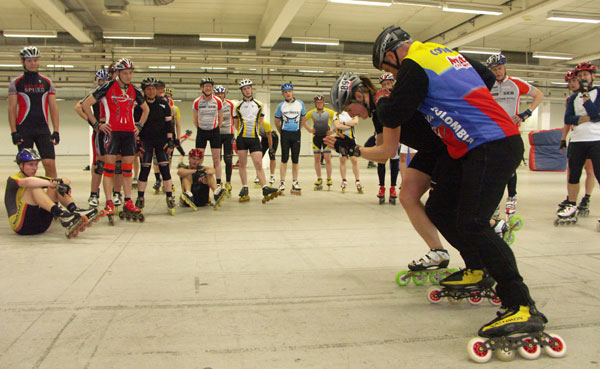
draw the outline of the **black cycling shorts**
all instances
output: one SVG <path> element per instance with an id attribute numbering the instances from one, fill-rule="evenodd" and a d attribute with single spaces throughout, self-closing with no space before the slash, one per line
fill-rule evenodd
<path id="1" fill-rule="evenodd" d="M 23 211 L 24 213 L 21 227 L 16 233 L 23 235 L 32 235 L 39 234 L 45 232 L 49 228 L 53 221 L 53 217 L 51 213 L 39 207 L 39 206 L 27 204 Z"/>
<path id="2" fill-rule="evenodd" d="M 42 159 L 55 159 L 55 150 L 53 142 L 52 142 L 50 133 L 32 133 L 24 132 L 17 130 L 18 133 L 21 134 L 23 141 L 18 147 L 19 151 L 20 151 L 26 148 L 34 148 L 34 143 Z"/>
<path id="3" fill-rule="evenodd" d="M 251 153 L 257 151 L 261 151 L 261 146 L 260 142 L 258 138 L 238 137 L 236 141 L 237 150 L 249 150 L 250 152 Z"/>
<path id="4" fill-rule="evenodd" d="M 220 149 L 221 146 L 220 133 L 219 127 L 211 130 L 204 130 L 197 127 L 196 145 L 196 149 L 197 148 L 205 149 L 208 141 L 210 143 L 211 149 Z"/>
<path id="5" fill-rule="evenodd" d="M 107 143 L 106 150 L 106 155 L 113 155 L 132 156 L 135 154 L 136 145 L 135 140 L 135 132 L 116 131 L 112 131 L 107 134 L 105 139 Z"/>

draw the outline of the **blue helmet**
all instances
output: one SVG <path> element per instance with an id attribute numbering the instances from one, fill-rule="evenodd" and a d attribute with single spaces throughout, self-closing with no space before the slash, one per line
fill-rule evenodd
<path id="1" fill-rule="evenodd" d="M 227 91 L 227 90 L 224 86 L 220 85 L 216 85 L 215 87 L 214 85 L 213 92 L 216 94 L 226 93 Z"/>
<path id="2" fill-rule="evenodd" d="M 16 155 L 16 160 L 17 164 L 19 164 L 32 161 L 38 161 L 42 159 L 38 152 L 35 149 L 31 148 L 26 148 L 22 150 Z"/>
<path id="3" fill-rule="evenodd" d="M 486 62 L 488 68 L 490 68 L 499 65 L 505 65 L 506 63 L 506 58 L 504 55 L 500 54 L 494 54 L 489 57 Z"/>
<path id="4" fill-rule="evenodd" d="M 292 84 L 290 83 L 285 83 L 281 86 L 281 90 L 282 92 L 284 91 L 293 90 L 294 88 Z"/>
<path id="5" fill-rule="evenodd" d="M 95 80 L 107 80 L 109 79 L 109 75 L 107 71 L 103 69 L 101 69 L 97 71 L 95 75 Z"/>

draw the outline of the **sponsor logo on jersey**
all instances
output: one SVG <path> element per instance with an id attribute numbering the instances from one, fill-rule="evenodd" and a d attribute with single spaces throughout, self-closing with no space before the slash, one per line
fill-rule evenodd
<path id="1" fill-rule="evenodd" d="M 449 128 L 453 131 L 455 136 L 460 140 L 464 142 L 469 144 L 474 141 L 467 132 L 458 121 L 453 118 L 449 113 L 436 107 L 432 107 L 431 110 L 435 116 L 436 116 L 446 125 L 439 127 L 435 128 L 434 130 L 438 136 L 443 137 L 441 131 L 446 129 L 441 129 L 441 127 L 445 127 Z M 430 122 L 435 118 L 431 115 L 429 115 L 425 118 Z"/>
<path id="2" fill-rule="evenodd" d="M 455 55 L 457 56 L 447 56 L 446 58 L 456 70 L 463 69 L 471 68 L 471 66 L 464 56 L 460 55 Z"/>
<path id="3" fill-rule="evenodd" d="M 439 48 L 432 49 L 431 48 L 430 53 L 435 56 L 439 55 L 443 53 L 453 53 L 454 51 L 446 47 L 437 47 Z"/>

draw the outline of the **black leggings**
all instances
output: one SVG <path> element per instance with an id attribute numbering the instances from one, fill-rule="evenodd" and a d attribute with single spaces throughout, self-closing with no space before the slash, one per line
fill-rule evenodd
<path id="1" fill-rule="evenodd" d="M 498 237 L 488 223 L 502 197 L 507 182 L 521 161 L 524 150 L 521 137 L 517 135 L 477 146 L 460 159 L 452 159 L 445 153 L 439 156 L 432 178 L 433 187 L 426 205 L 426 214 L 450 244 L 460 252 L 468 269 L 486 269 L 497 282 L 496 291 L 506 307 L 518 305 L 533 305 L 534 303 L 518 270 L 516 260 L 511 249 L 502 238 Z"/>
<path id="2" fill-rule="evenodd" d="M 399 159 L 390 159 L 390 166 L 391 186 L 394 187 L 397 185 L 397 179 L 399 172 Z M 385 169 L 386 165 L 378 162 L 377 169 L 379 180 L 379 186 L 385 186 Z"/>
<path id="3" fill-rule="evenodd" d="M 223 148 L 222 153 L 225 165 L 226 182 L 231 182 L 232 170 L 233 143 L 234 139 L 233 134 L 220 134 L 220 140 L 222 148 Z"/>
<path id="4" fill-rule="evenodd" d="M 596 179 L 600 184 L 600 141 L 585 141 L 581 142 L 572 142 L 569 144 L 568 151 L 569 179 L 568 184 L 576 184 L 580 182 L 581 173 L 587 159 L 591 159 Z"/>
<path id="5" fill-rule="evenodd" d="M 517 185 L 517 173 L 515 172 L 511 177 L 508 182 L 507 184 L 508 196 L 511 197 L 515 197 L 517 193 L 516 189 Z"/>
<path id="6" fill-rule="evenodd" d="M 281 131 L 281 163 L 287 163 L 289 158 L 289 151 L 291 150 L 292 159 L 292 163 L 297 164 L 299 161 L 300 146 L 300 142 L 301 135 L 299 130 L 294 132 L 288 131 Z"/>

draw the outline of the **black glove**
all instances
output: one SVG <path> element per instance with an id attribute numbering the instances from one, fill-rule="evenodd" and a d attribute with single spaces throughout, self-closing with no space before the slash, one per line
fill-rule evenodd
<path id="1" fill-rule="evenodd" d="M 559 149 L 562 150 L 562 149 L 567 147 L 567 145 L 566 140 L 561 140 L 560 143 Z"/>
<path id="2" fill-rule="evenodd" d="M 205 177 L 206 175 L 206 171 L 204 167 L 202 166 L 196 169 L 196 174 L 200 177 Z"/>
<path id="3" fill-rule="evenodd" d="M 70 193 L 71 189 L 72 188 L 68 185 L 63 183 L 59 183 L 56 188 L 58 193 L 63 196 L 64 196 Z"/>
<path id="4" fill-rule="evenodd" d="M 522 121 L 524 121 L 532 115 L 532 111 L 530 109 L 526 109 L 526 110 L 519 114 L 517 114 Z"/>
<path id="5" fill-rule="evenodd" d="M 268 152 L 270 156 L 274 156 L 276 152 L 274 148 L 270 147 L 268 150 Z"/>
<path id="6" fill-rule="evenodd" d="M 16 145 L 20 144 L 23 139 L 24 138 L 20 135 L 21 134 L 17 132 L 13 132 L 11 133 L 13 144 Z"/>
<path id="7" fill-rule="evenodd" d="M 173 138 L 172 137 L 168 137 L 170 138 L 167 138 L 167 145 L 168 149 L 169 149 L 173 150 L 175 146 L 175 143 Z"/>
<path id="8" fill-rule="evenodd" d="M 588 93 L 589 89 L 589 85 L 588 81 L 584 80 L 579 82 L 580 84 L 580 90 L 585 96 Z"/>
<path id="9" fill-rule="evenodd" d="M 355 141 L 347 136 L 337 137 L 334 145 L 334 149 L 343 156 L 360 156 L 360 152 L 359 148 L 356 144 Z"/>
<path id="10" fill-rule="evenodd" d="M 54 131 L 51 136 L 51 140 L 54 141 L 54 144 L 59 144 L 60 140 L 60 136 L 58 131 Z"/>

